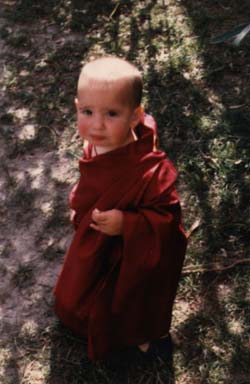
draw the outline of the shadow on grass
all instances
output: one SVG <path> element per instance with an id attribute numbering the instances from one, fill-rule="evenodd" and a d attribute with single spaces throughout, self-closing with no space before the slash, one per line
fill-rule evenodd
<path id="1" fill-rule="evenodd" d="M 7 97 L 16 108 L 9 112 L 7 103 L 3 116 L 7 146 L 7 159 L 14 160 L 37 149 L 56 151 L 65 130 L 70 130 L 74 120 L 73 101 L 81 60 L 86 58 L 96 44 L 107 53 L 122 55 L 137 64 L 144 72 L 146 110 L 153 114 L 158 121 L 161 146 L 180 169 L 186 204 L 185 210 L 186 222 L 189 227 L 198 215 L 203 223 L 191 240 L 186 263 L 193 264 L 228 263 L 238 258 L 247 256 L 249 233 L 249 168 L 249 82 L 246 62 L 249 57 L 249 50 L 209 46 L 208 39 L 220 23 L 235 15 L 243 22 L 245 13 L 250 8 L 245 0 L 240 7 L 220 1 L 220 10 L 209 1 L 179 2 L 196 42 L 203 67 L 202 77 L 195 78 L 186 75 L 191 69 L 193 59 L 195 67 L 197 52 L 190 60 L 187 48 L 177 60 L 177 48 L 184 46 L 188 33 L 173 25 L 173 17 L 178 21 L 179 10 L 174 14 L 175 5 L 165 6 L 156 1 L 148 1 L 143 7 L 128 1 L 115 5 L 110 1 L 103 3 L 73 1 L 70 7 L 62 1 L 60 13 L 57 2 L 46 2 L 44 6 L 27 0 L 18 1 L 16 19 L 20 24 L 13 38 L 7 33 L 6 39 L 16 54 L 10 55 L 8 64 L 10 75 Z M 249 344 L 247 330 L 249 324 L 248 267 L 243 272 L 240 268 L 221 274 L 208 273 L 182 279 L 178 296 L 189 302 L 195 301 L 198 295 L 202 302 L 200 307 L 176 327 L 181 340 L 175 361 L 180 375 L 187 371 L 192 383 L 217 382 L 221 380 L 234 384 L 248 383 Z M 93 364 L 86 359 L 86 346 L 60 325 L 54 324 L 38 344 L 37 351 L 44 345 L 49 357 L 47 379 L 49 384 L 64 383 L 147 383 L 175 382 L 174 375 L 175 365 L 168 366 L 159 361 L 153 366 L 142 367 L 136 362 L 130 366 L 126 365 L 117 370 L 103 363 Z M 44 251 L 41 256 L 52 262 L 61 257 L 56 246 L 66 227 L 64 211 L 65 203 L 60 194 L 66 186 L 54 184 L 52 205 L 55 211 L 41 230 L 37 240 L 37 246 Z M 35 18 L 53 20 L 84 34 L 70 41 L 62 40 L 44 50 L 45 40 L 36 47 L 29 37 L 22 32 L 22 24 L 32 19 L 36 7 L 38 11 Z M 33 139 L 20 139 L 12 135 L 11 128 L 18 123 L 23 127 L 33 123 L 35 132 Z M 27 206 L 32 208 L 33 192 L 27 193 L 29 183 L 28 178 L 24 189 L 27 205 L 20 207 L 20 218 Z M 13 377 L 16 383 L 21 382 L 15 363 Z M 23 196 L 19 187 L 13 209 Z M 19 114 L 22 109 L 28 109 L 28 115 L 24 120 Z M 16 361 L 16 352 L 14 346 L 9 365 Z M 56 236 L 55 228 L 60 222 L 61 229 Z M 46 181 L 51 178 L 50 170 L 46 170 Z M 29 54 L 29 60 L 23 61 L 24 54 Z M 161 51 L 166 52 L 166 57 L 160 58 Z M 52 306 L 50 302 L 48 309 L 51 316 Z M 52 249 L 49 243 L 52 237 Z M 46 296 L 41 298 L 41 305 Z M 23 216 L 24 221 L 29 217 Z"/>
<path id="2" fill-rule="evenodd" d="M 211 36 L 212 26 L 222 20 L 227 21 L 223 8 L 214 19 L 215 5 L 204 1 L 201 8 L 198 1 L 189 4 L 182 2 L 191 20 L 195 34 L 201 37 L 202 57 L 207 74 L 204 79 L 203 87 L 211 92 L 220 100 L 224 110 L 217 121 L 213 123 L 213 129 L 206 130 L 198 124 L 192 126 L 200 145 L 192 146 L 192 142 L 188 141 L 189 147 L 184 152 L 186 159 L 186 172 L 195 172 L 199 180 L 195 182 L 187 176 L 186 181 L 190 189 L 198 198 L 202 220 L 202 237 L 205 247 L 202 257 L 196 254 L 201 264 L 216 263 L 227 264 L 231 261 L 248 255 L 249 249 L 248 241 L 249 235 L 249 205 L 247 201 L 250 190 L 247 175 L 249 164 L 249 129 L 248 84 L 243 84 L 241 79 L 246 72 L 246 59 L 249 55 L 242 49 L 236 50 L 226 46 L 214 47 L 209 46 L 207 38 Z M 249 324 L 247 292 L 249 288 L 247 278 L 248 270 L 237 269 L 218 275 L 212 273 L 200 275 L 200 294 L 203 299 L 202 309 L 194 318 L 189 318 L 179 330 L 186 340 L 183 351 L 190 373 L 201 376 L 201 382 L 208 380 L 215 382 L 223 377 L 229 383 L 246 383 L 249 379 L 249 351 L 247 331 Z M 241 6 L 232 5 L 229 12 L 233 22 L 235 14 L 244 21 L 244 10 L 249 8 L 248 2 L 242 2 Z M 224 65 L 223 73 L 218 73 L 213 71 L 219 63 Z M 223 286 L 230 287 L 230 296 L 223 292 Z M 240 290 L 242 299 L 234 300 L 237 290 Z M 241 84 L 241 92 L 237 92 L 235 88 L 236 84 Z M 198 114 L 194 106 L 192 114 Z M 193 361 L 190 365 L 190 356 Z M 234 285 L 229 281 L 234 280 Z"/>
<path id="3" fill-rule="evenodd" d="M 160 357 L 156 360 L 146 360 L 139 355 L 135 348 L 127 351 L 117 352 L 110 360 L 95 362 L 91 362 L 87 357 L 87 346 L 85 340 L 78 338 L 60 324 L 56 324 L 51 333 L 52 337 L 51 361 L 50 372 L 46 382 L 50 384 L 55 384 L 59 383 L 66 384 L 70 383 L 75 384 L 87 383 L 92 384 L 104 384 L 108 383 L 113 384 L 139 383 L 158 384 L 163 383 L 174 384 L 175 382 L 172 361 L 164 362 Z M 64 373 L 62 377 L 62 364 Z"/>
<path id="4" fill-rule="evenodd" d="M 45 157 L 40 161 L 34 158 L 24 161 L 19 154 L 19 167 L 14 170 L 10 167 L 4 190 L 5 211 L 0 220 L 2 229 L 1 236 L 1 265 L 6 264 L 6 269 L 1 271 L 1 305 L 5 315 L 1 320 L 1 376 L 2 382 L 11 382 L 15 383 L 34 382 L 41 377 L 44 369 L 47 365 L 46 356 L 39 356 L 39 351 L 45 351 L 49 336 L 44 330 L 53 319 L 53 306 L 51 294 L 51 287 L 55 280 L 58 270 L 58 263 L 62 263 L 62 257 L 65 252 L 64 238 L 66 237 L 68 226 L 68 215 L 65 209 L 65 190 L 69 188 L 67 183 L 58 183 L 51 174 L 56 156 L 49 159 Z M 51 190 L 49 205 L 51 209 L 46 216 L 42 210 L 42 205 L 49 206 L 44 192 L 46 188 Z M 37 174 L 38 169 L 42 170 L 36 178 L 32 177 L 33 171 Z M 22 161 L 23 168 L 19 169 Z"/>

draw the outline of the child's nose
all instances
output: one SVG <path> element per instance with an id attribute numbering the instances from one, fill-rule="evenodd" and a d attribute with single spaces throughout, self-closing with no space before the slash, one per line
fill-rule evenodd
<path id="1" fill-rule="evenodd" d="M 104 127 L 104 120 L 102 116 L 100 115 L 96 115 L 95 120 L 95 124 L 94 126 L 95 130 L 102 130 Z"/>

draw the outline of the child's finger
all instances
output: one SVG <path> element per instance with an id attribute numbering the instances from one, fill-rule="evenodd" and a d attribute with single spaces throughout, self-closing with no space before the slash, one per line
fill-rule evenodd
<path id="1" fill-rule="evenodd" d="M 99 217 L 100 212 L 97 208 L 92 211 L 92 215 L 91 216 L 92 220 L 97 221 Z"/>
<path id="2" fill-rule="evenodd" d="M 99 231 L 101 231 L 100 227 L 94 223 L 91 223 L 90 226 L 92 229 Z"/>
<path id="3" fill-rule="evenodd" d="M 100 226 L 94 223 L 92 223 L 91 222 L 90 227 L 95 230 L 104 234 L 109 234 L 109 233 L 105 228 L 105 227 Z"/>
<path id="4" fill-rule="evenodd" d="M 92 220 L 96 222 L 97 223 L 104 223 L 107 219 L 107 217 L 106 212 L 101 212 L 97 210 L 94 210 L 92 213 Z"/>

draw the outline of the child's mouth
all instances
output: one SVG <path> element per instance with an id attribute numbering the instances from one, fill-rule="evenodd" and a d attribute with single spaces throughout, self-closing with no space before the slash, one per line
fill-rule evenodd
<path id="1" fill-rule="evenodd" d="M 104 136 L 96 135 L 91 135 L 91 139 L 97 141 L 102 141 L 106 138 Z"/>

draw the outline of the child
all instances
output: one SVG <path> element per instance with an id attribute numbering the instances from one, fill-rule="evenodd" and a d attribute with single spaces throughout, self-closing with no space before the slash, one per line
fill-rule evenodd
<path id="1" fill-rule="evenodd" d="M 95 360 L 107 358 L 111 352 L 133 345 L 139 347 L 142 352 L 146 352 L 154 345 L 154 341 L 167 334 L 170 328 L 172 308 L 180 275 L 186 248 L 186 240 L 182 227 L 179 201 L 174 185 L 177 175 L 175 168 L 162 151 L 155 147 L 156 125 L 152 117 L 144 114 L 141 106 L 142 82 L 140 72 L 131 64 L 124 60 L 114 57 L 105 57 L 91 62 L 83 67 L 78 83 L 78 93 L 75 102 L 77 111 L 78 129 L 84 144 L 83 156 L 80 160 L 80 178 L 70 195 L 70 203 L 72 210 L 72 218 L 76 231 L 55 289 L 55 310 L 62 322 L 78 334 L 88 338 L 88 357 Z"/>

